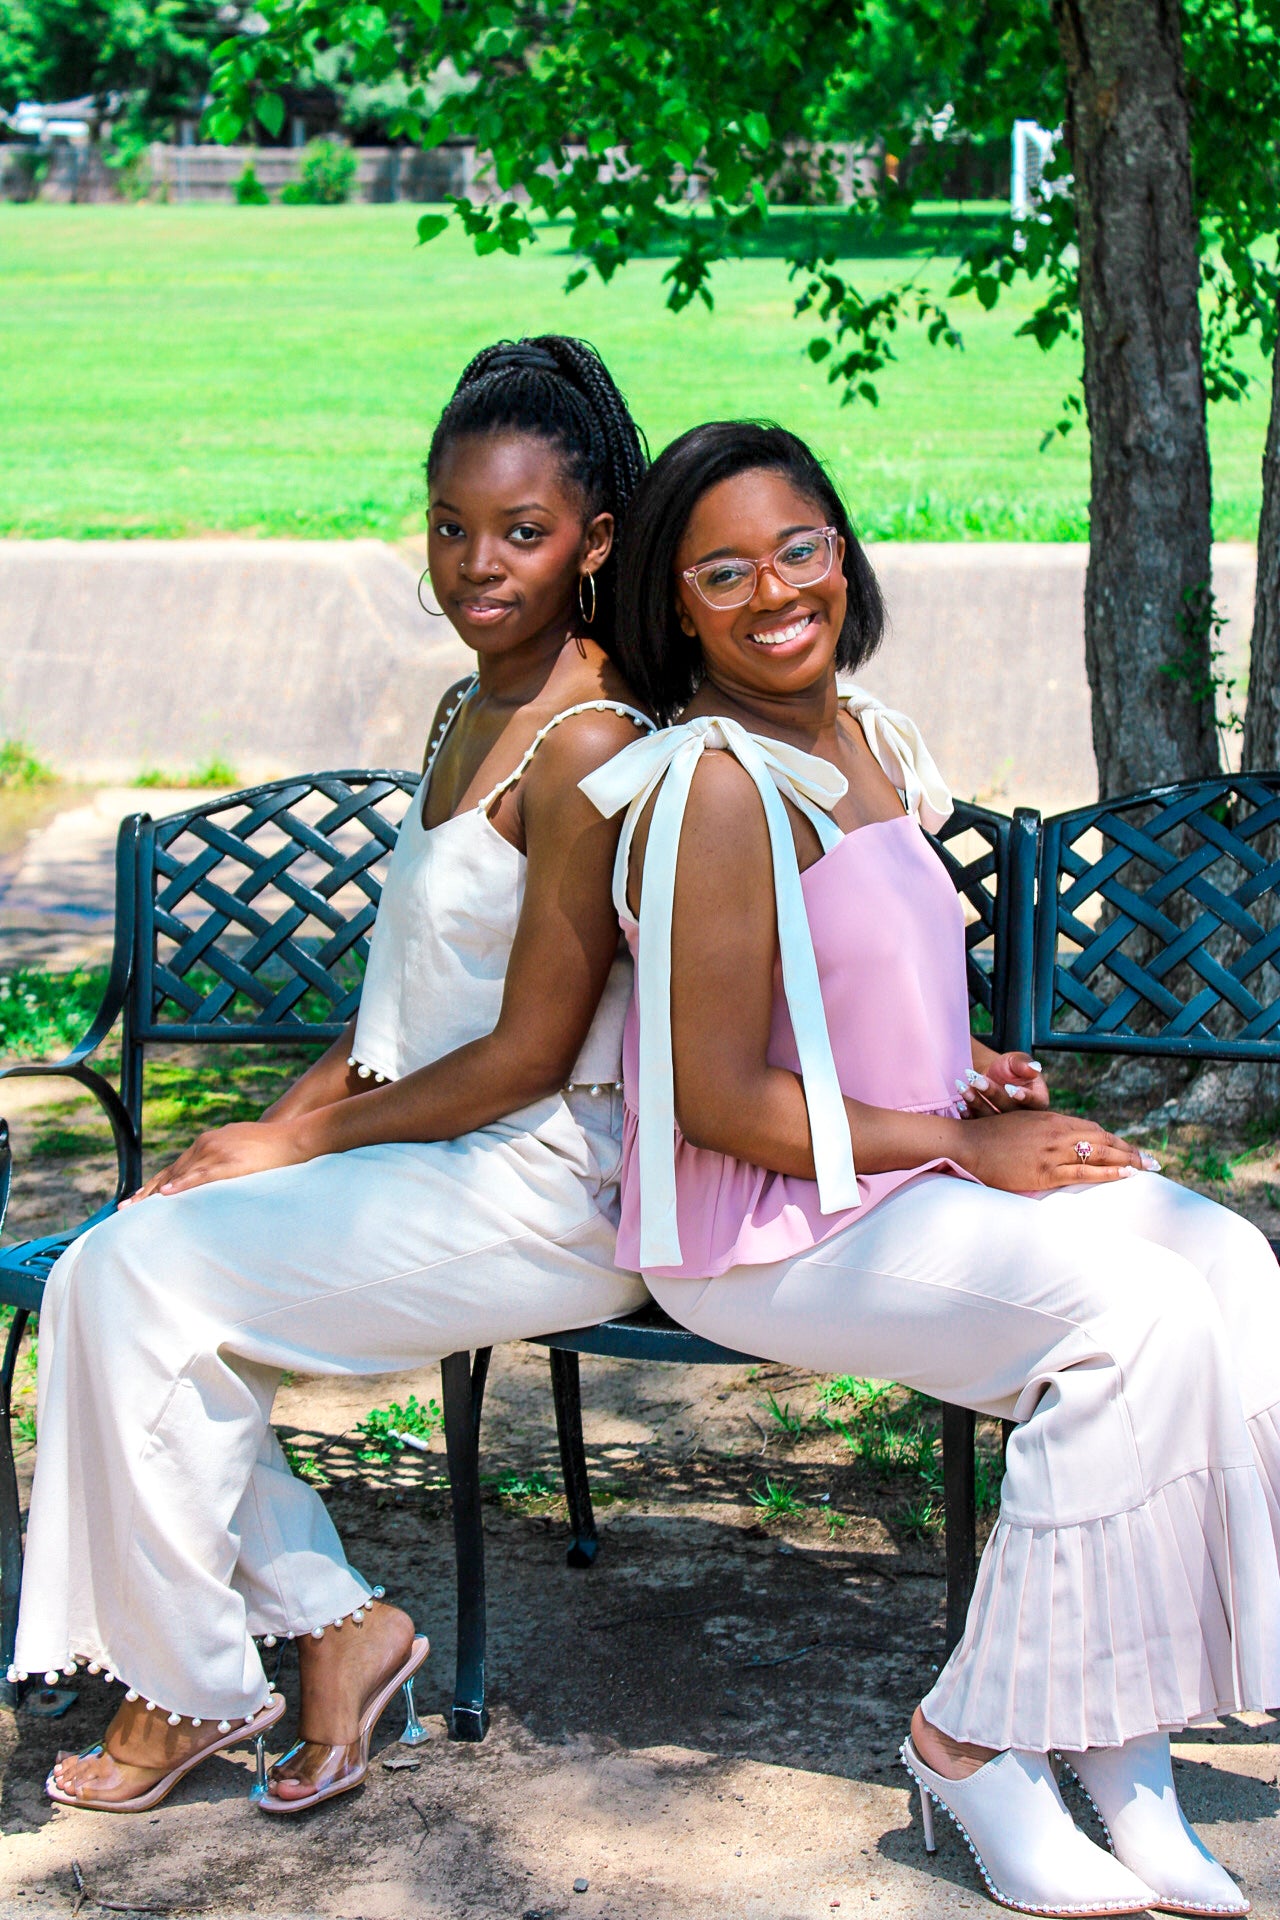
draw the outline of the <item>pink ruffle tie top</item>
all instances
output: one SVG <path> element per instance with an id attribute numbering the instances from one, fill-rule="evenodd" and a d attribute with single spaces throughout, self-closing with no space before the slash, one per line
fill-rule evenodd
<path id="1" fill-rule="evenodd" d="M 627 808 L 614 875 L 614 901 L 636 964 L 636 987 L 623 1038 L 624 1138 L 617 1264 L 668 1277 L 711 1277 L 738 1266 L 791 1258 L 837 1233 L 905 1182 L 935 1169 L 970 1178 L 949 1159 L 870 1175 L 856 1173 L 844 1096 L 875 1106 L 961 1117 L 955 1087 L 971 1064 L 963 909 L 947 872 L 924 836 L 951 813 L 952 800 L 913 723 L 855 687 L 841 695 L 904 801 L 904 815 L 843 834 L 829 816 L 848 784 L 830 763 L 723 719 L 702 718 L 657 732 L 631 745 L 582 783 L 583 790 L 606 817 Z M 685 805 L 698 759 L 705 750 L 732 751 L 756 785 L 770 831 L 779 939 L 768 1061 L 802 1078 L 814 1147 L 815 1179 L 785 1175 L 689 1144 L 676 1127 L 670 1015 L 671 929 L 677 852 Z M 638 925 L 627 908 L 626 894 L 633 830 L 656 791 Z M 811 821 L 823 849 L 821 857 L 801 874 L 783 795 Z"/>

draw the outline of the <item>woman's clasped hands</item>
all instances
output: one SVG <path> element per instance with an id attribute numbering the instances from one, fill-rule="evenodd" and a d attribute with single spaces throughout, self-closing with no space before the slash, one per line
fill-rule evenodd
<path id="1" fill-rule="evenodd" d="M 1035 1192 L 1131 1177 L 1140 1171 L 1158 1172 L 1160 1164 L 1152 1155 L 1082 1117 L 1049 1110 L 1049 1090 L 1039 1063 L 1023 1052 L 994 1053 L 982 1047 L 980 1061 L 957 1086 L 969 1124 L 965 1129 L 962 1165 L 985 1185 L 1014 1192 Z M 1025 1124 L 1012 1128 L 1007 1121 L 1016 1114 Z M 979 1061 L 979 1046 L 975 1043 L 975 1061 Z"/>

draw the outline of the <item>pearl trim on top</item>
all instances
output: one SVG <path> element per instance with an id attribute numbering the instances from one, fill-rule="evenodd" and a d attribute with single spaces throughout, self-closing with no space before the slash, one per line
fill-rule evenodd
<path id="1" fill-rule="evenodd" d="M 601 698 L 579 703 L 557 714 L 537 732 L 515 769 L 476 804 L 476 811 L 487 818 L 494 803 L 523 777 L 544 739 L 564 720 L 585 711 L 608 711 L 622 713 L 644 732 L 654 732 L 654 723 L 645 715 L 623 702 Z M 425 790 L 430 780 L 436 760 L 456 715 L 478 686 L 478 676 L 473 676 L 450 705 L 428 754 L 421 784 L 411 805 L 421 810 Z M 363 1062 L 353 1053 L 346 1062 L 360 1078 L 381 1085 L 390 1084 L 390 1078 Z M 621 1091 L 621 1082 L 589 1085 L 592 1093 Z M 582 1086 L 587 1083 L 569 1083 Z"/>

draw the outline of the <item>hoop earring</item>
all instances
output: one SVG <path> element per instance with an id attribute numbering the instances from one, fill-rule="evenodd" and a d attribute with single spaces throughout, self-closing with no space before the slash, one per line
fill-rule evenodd
<path id="1" fill-rule="evenodd" d="M 422 589 L 424 583 L 429 577 L 429 568 L 424 570 L 417 584 L 417 597 L 420 606 L 425 613 L 432 617 L 443 617 L 441 610 L 431 606 L 424 600 Z"/>
<path id="2" fill-rule="evenodd" d="M 585 572 L 579 576 L 577 592 L 579 609 L 584 622 L 589 625 L 595 621 L 597 606 L 597 592 L 593 573 Z M 590 611 L 587 610 L 584 593 L 584 582 L 590 584 Z"/>

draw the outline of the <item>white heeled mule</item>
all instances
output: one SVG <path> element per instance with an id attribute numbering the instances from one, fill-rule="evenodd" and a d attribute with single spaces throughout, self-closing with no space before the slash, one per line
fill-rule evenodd
<path id="1" fill-rule="evenodd" d="M 1117 1859 L 1089 1840 L 1075 1825 L 1063 1801 L 1048 1756 L 1012 1750 L 1000 1754 L 965 1779 L 951 1780 L 934 1772 L 921 1760 L 909 1736 L 900 1748 L 902 1762 L 919 1787 L 926 1851 L 935 1851 L 931 1802 L 936 1802 L 954 1822 L 969 1847 L 992 1899 L 1019 1912 L 1065 1920 L 1147 1911 L 1155 1899 L 1149 1887 Z"/>
<path id="2" fill-rule="evenodd" d="M 1152 1734 L 1134 1739 L 1117 1748 L 1097 1748 L 1063 1757 L 1096 1810 L 1116 1858 L 1156 1889 L 1152 1905 L 1161 1911 L 1195 1916 L 1244 1916 L 1251 1905 L 1186 1820 L 1176 1796 L 1168 1735 Z"/>

